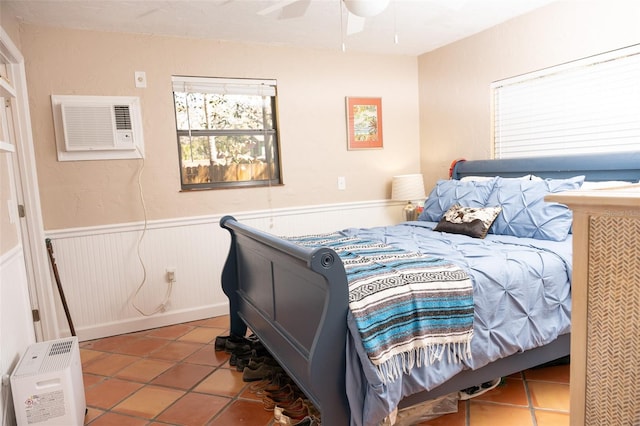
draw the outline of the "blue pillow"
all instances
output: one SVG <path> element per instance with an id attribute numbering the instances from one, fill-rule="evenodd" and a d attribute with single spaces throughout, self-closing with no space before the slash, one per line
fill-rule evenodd
<path id="1" fill-rule="evenodd" d="M 488 198 L 492 191 L 496 178 L 492 178 L 488 180 L 462 182 L 458 180 L 439 180 L 427 199 L 424 204 L 424 209 L 418 218 L 418 220 L 438 222 L 442 217 L 453 205 L 457 204 L 463 207 L 485 207 Z"/>
<path id="2" fill-rule="evenodd" d="M 562 204 L 543 201 L 546 194 L 579 189 L 584 180 L 584 175 L 568 179 L 548 179 L 539 181 L 525 180 L 509 180 L 498 177 L 487 201 L 487 206 L 502 206 L 502 212 L 495 220 L 489 232 L 501 235 L 508 235 L 546 240 L 561 241 L 566 239 L 572 224 L 572 212 L 568 207 Z"/>

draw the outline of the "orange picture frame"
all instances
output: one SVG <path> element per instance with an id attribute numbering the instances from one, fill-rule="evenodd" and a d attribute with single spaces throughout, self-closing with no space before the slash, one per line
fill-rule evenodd
<path id="1" fill-rule="evenodd" d="M 367 149 L 379 149 L 383 148 L 382 118 L 382 98 L 353 97 L 346 97 L 346 109 L 348 150 Z"/>

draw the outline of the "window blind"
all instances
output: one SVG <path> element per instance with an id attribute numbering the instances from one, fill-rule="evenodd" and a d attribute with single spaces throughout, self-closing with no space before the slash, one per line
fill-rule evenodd
<path id="1" fill-rule="evenodd" d="M 512 158 L 547 155 L 585 154 L 590 153 L 640 151 L 640 45 L 633 46 L 493 83 L 493 118 L 494 158 Z"/>
<path id="2" fill-rule="evenodd" d="M 173 75 L 172 80 L 173 92 L 196 93 L 229 94 L 237 95 L 276 96 L 276 80 L 244 79 L 216 78 L 181 77 Z"/>

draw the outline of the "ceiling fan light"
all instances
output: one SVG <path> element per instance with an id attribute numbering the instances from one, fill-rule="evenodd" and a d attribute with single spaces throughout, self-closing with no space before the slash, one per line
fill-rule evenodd
<path id="1" fill-rule="evenodd" d="M 360 17 L 371 17 L 376 15 L 380 13 L 385 10 L 391 0 L 343 0 L 347 9 L 353 14 Z"/>

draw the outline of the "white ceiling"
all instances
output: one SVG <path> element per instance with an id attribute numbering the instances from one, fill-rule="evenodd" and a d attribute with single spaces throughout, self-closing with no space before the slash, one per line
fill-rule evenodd
<path id="1" fill-rule="evenodd" d="M 346 31 L 348 13 L 341 0 L 300 0 L 288 10 L 309 3 L 302 17 L 283 19 L 280 15 L 282 9 L 263 15 L 257 13 L 281 0 L 70 0 L 2 0 L 2 13 L 12 13 L 25 22 L 72 28 L 165 35 L 279 45 L 341 50 L 343 41 L 347 51 L 416 56 L 463 38 L 549 3 L 555 0 L 392 0 L 386 10 L 374 17 L 367 18 L 363 32 L 347 36 Z"/>

